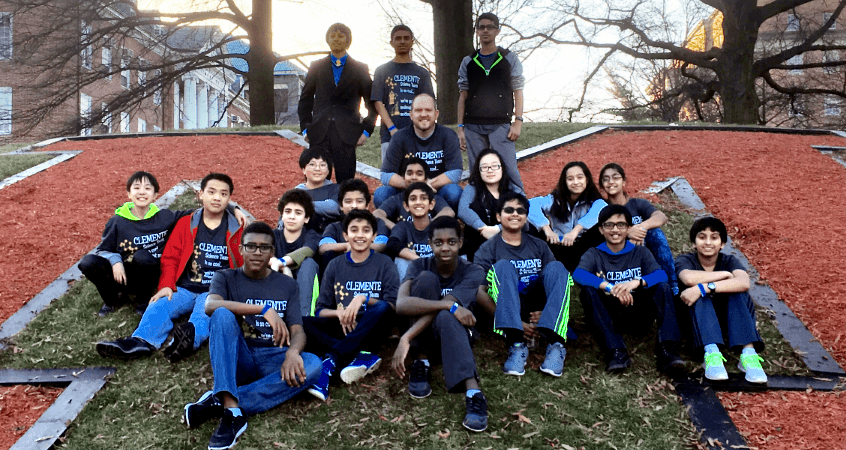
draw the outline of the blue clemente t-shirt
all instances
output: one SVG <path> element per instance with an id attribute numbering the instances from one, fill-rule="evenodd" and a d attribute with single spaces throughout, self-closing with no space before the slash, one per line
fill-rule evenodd
<path id="1" fill-rule="evenodd" d="M 647 200 L 639 198 L 630 198 L 625 205 L 625 208 L 629 211 L 632 216 L 632 224 L 637 225 L 649 219 L 652 214 L 656 211 L 656 208 Z"/>
<path id="2" fill-rule="evenodd" d="M 634 280 L 643 280 L 649 288 L 658 283 L 667 282 L 667 276 L 655 260 L 651 252 L 646 247 L 626 242 L 625 246 L 617 253 L 612 252 L 605 242 L 587 250 L 582 257 L 577 268 L 573 274 L 574 281 L 580 285 L 598 288 L 604 280 L 613 285 Z"/>
<path id="3" fill-rule="evenodd" d="M 428 232 L 428 227 L 423 230 L 417 230 L 414 226 L 413 222 L 403 221 L 396 224 L 392 230 L 391 237 L 399 240 L 401 244 L 402 248 L 408 248 L 414 251 L 421 258 L 425 258 L 433 255 L 432 247 L 429 245 Z"/>
<path id="4" fill-rule="evenodd" d="M 294 279 L 273 271 L 266 277 L 262 279 L 251 279 L 240 269 L 225 269 L 214 274 L 209 292 L 220 296 L 225 300 L 250 304 L 264 305 L 269 304 L 279 315 L 289 328 L 294 325 L 302 325 L 298 286 Z M 273 345 L 273 330 L 260 314 L 243 316 L 242 325 L 246 339 L 250 339 L 252 345 Z"/>
<path id="5" fill-rule="evenodd" d="M 497 235 L 483 243 L 475 253 L 473 261 L 481 266 L 485 271 L 489 271 L 496 262 L 505 259 L 509 260 L 517 271 L 519 279 L 519 293 L 526 293 L 528 289 L 541 274 L 545 266 L 553 262 L 555 258 L 546 242 L 527 234 L 523 233 L 521 244 L 517 246 L 508 245 L 503 239 L 501 235 Z"/>
<path id="6" fill-rule="evenodd" d="M 446 278 L 442 277 L 439 272 L 435 260 L 431 257 L 414 260 L 410 265 L 403 282 L 414 279 L 421 273 L 425 271 L 431 272 L 438 276 L 440 282 L 441 294 L 441 300 L 448 295 L 452 295 L 462 306 L 469 309 L 471 305 L 475 302 L 478 287 L 486 283 L 485 273 L 481 266 L 459 258 L 456 270 L 450 277 Z"/>
<path id="7" fill-rule="evenodd" d="M 196 293 L 207 292 L 216 271 L 229 268 L 229 259 L 226 241 L 227 221 L 225 216 L 219 226 L 213 230 L 209 229 L 202 220 L 200 220 L 194 242 L 194 249 L 190 258 L 177 283 L 177 288 L 184 288 Z"/>
<path id="8" fill-rule="evenodd" d="M 413 219 L 403 205 L 403 192 L 387 198 L 379 207 L 391 221 L 396 222 L 401 221 L 410 221 Z M 430 219 L 434 217 L 438 214 L 445 208 L 449 206 L 442 196 L 436 194 L 434 206 L 432 210 L 429 214 Z"/>
<path id="9" fill-rule="evenodd" d="M 338 304 L 343 304 L 346 308 L 355 296 L 370 294 L 371 299 L 377 299 L 395 305 L 399 283 L 399 276 L 396 266 L 389 257 L 371 250 L 367 259 L 359 263 L 353 262 L 348 252 L 331 260 L 324 273 L 317 302 L 317 308 L 316 315 L 319 315 L 319 310 L 325 308 L 336 309 Z"/>

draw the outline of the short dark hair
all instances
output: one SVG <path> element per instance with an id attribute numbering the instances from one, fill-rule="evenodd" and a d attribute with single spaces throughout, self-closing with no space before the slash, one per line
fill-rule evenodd
<path id="1" fill-rule="evenodd" d="M 299 158 L 298 162 L 301 169 L 305 169 L 312 159 L 321 159 L 327 163 L 328 167 L 327 179 L 330 179 L 333 171 L 333 164 L 331 156 L 321 148 L 315 145 L 305 149 L 304 149 Z"/>
<path id="2" fill-rule="evenodd" d="M 626 220 L 627 225 L 632 226 L 632 216 L 630 212 L 623 205 L 613 204 L 609 204 L 603 208 L 600 212 L 598 216 L 597 224 L 601 225 L 605 222 L 611 217 L 615 215 L 620 214 L 624 216 Z"/>
<path id="3" fill-rule="evenodd" d="M 212 180 L 216 180 L 221 181 L 227 184 L 229 188 L 229 193 L 231 196 L 234 192 L 234 185 L 232 179 L 228 175 L 221 173 L 216 173 L 212 172 L 214 173 L 210 173 L 203 178 L 201 182 L 201 190 L 204 190 L 208 182 Z"/>
<path id="4" fill-rule="evenodd" d="M 414 34 L 412 30 L 407 25 L 403 24 L 399 24 L 395 26 L 394 26 L 390 33 L 391 39 L 393 38 L 395 33 L 399 31 L 408 31 L 413 39 L 414 35 Z"/>
<path id="5" fill-rule="evenodd" d="M 264 234 L 270 236 L 271 240 L 271 244 L 275 246 L 275 237 L 273 229 L 266 223 L 261 221 L 256 221 L 246 226 L 242 233 L 241 238 L 241 243 L 243 244 L 245 239 L 248 234 Z"/>
<path id="6" fill-rule="evenodd" d="M 428 165 L 425 160 L 411 154 L 406 154 L 401 163 L 399 175 L 403 178 L 409 165 L 413 165 L 416 164 L 421 165 L 424 170 L 424 175 L 427 180 L 429 177 L 429 172 Z"/>
<path id="7" fill-rule="evenodd" d="M 326 42 L 328 43 L 330 34 L 334 31 L 338 31 L 346 35 L 348 39 L 348 46 L 352 41 L 352 36 L 351 31 L 349 27 L 342 23 L 335 23 L 330 26 L 327 30 L 325 37 Z"/>
<path id="8" fill-rule="evenodd" d="M 498 29 L 500 27 L 500 23 L 498 17 L 494 14 L 490 12 L 486 12 L 478 16 L 476 22 L 475 27 L 478 28 L 480 21 L 484 19 L 491 20 Z"/>
<path id="9" fill-rule="evenodd" d="M 429 239 L 433 239 L 435 230 L 444 229 L 454 229 L 459 238 L 463 238 L 463 230 L 461 224 L 455 217 L 449 216 L 440 216 L 433 219 L 428 226 L 428 233 Z"/>
<path id="10" fill-rule="evenodd" d="M 357 191 L 362 192 L 364 195 L 366 203 L 369 204 L 371 199 L 369 188 L 363 180 L 355 178 L 349 179 L 342 182 L 339 187 L 338 198 L 338 202 L 342 203 L 345 196 L 348 192 Z"/>
<path id="11" fill-rule="evenodd" d="M 314 205 L 312 197 L 307 191 L 300 189 L 293 189 L 284 193 L 280 199 L 278 205 L 278 210 L 281 214 L 286 206 L 290 203 L 297 204 L 303 207 L 306 219 L 311 218 L 314 214 Z"/>
<path id="12" fill-rule="evenodd" d="M 501 193 L 497 209 L 497 213 L 501 213 L 506 203 L 510 201 L 517 200 L 523 208 L 524 207 L 528 212 L 529 206 L 529 202 L 525 195 L 511 190 Z"/>
<path id="13" fill-rule="evenodd" d="M 375 235 L 377 231 L 377 220 L 373 214 L 370 211 L 361 209 L 354 209 L 347 214 L 344 219 L 343 224 L 343 231 L 347 232 L 350 223 L 355 220 L 365 220 L 369 223 Z"/>
<path id="14" fill-rule="evenodd" d="M 137 182 L 141 182 L 146 179 L 153 185 L 155 194 L 159 192 L 160 186 L 157 180 L 151 173 L 144 171 L 136 171 L 128 178 L 126 184 L 126 188 L 127 192 L 129 192 L 133 183 Z"/>
<path id="15" fill-rule="evenodd" d="M 697 235 L 704 230 L 709 229 L 719 233 L 722 243 L 727 243 L 727 230 L 725 225 L 721 220 L 711 216 L 703 217 L 695 221 L 692 226 L 690 232 L 690 241 L 694 242 Z"/>
<path id="16" fill-rule="evenodd" d="M 434 201 L 435 197 L 435 191 L 425 182 L 415 182 L 407 186 L 403 193 L 403 202 L 407 204 L 409 197 L 414 190 L 421 190 L 427 195 L 430 202 Z"/>
<path id="17" fill-rule="evenodd" d="M 413 105 L 419 100 L 417 99 L 425 98 L 423 97 L 432 99 L 433 103 L 433 106 L 436 112 L 438 110 L 437 99 L 431 94 L 423 92 L 423 93 L 418 94 L 413 98 L 412 103 L 411 105 L 413 110 Z"/>

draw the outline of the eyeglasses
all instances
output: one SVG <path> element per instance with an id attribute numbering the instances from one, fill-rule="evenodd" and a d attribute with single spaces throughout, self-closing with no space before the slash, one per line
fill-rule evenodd
<path id="1" fill-rule="evenodd" d="M 324 162 L 325 163 L 310 163 L 306 165 L 306 167 L 313 170 L 317 168 L 322 169 L 326 169 L 328 168 L 328 164 Z"/>
<path id="2" fill-rule="evenodd" d="M 500 170 L 502 166 L 499 164 L 495 164 L 491 165 L 481 165 L 480 168 L 480 172 L 492 172 Z"/>
<path id="3" fill-rule="evenodd" d="M 495 25 L 488 25 L 484 24 L 486 25 L 477 25 L 476 29 L 482 31 L 487 30 L 495 30 L 499 28 Z"/>
<path id="4" fill-rule="evenodd" d="M 260 245 L 251 243 L 242 244 L 243 249 L 248 253 L 256 253 L 256 250 L 258 250 L 260 254 L 266 254 L 271 252 L 275 249 L 273 245 L 263 244 Z"/>
<path id="5" fill-rule="evenodd" d="M 525 208 L 521 207 L 516 208 L 508 206 L 507 206 L 502 209 L 502 211 L 507 214 L 512 214 L 516 212 L 519 215 L 525 215 L 527 214 L 527 210 Z"/>
<path id="6" fill-rule="evenodd" d="M 602 226 L 604 230 L 609 231 L 615 228 L 619 229 L 620 230 L 625 230 L 628 228 L 628 224 L 625 222 L 603 222 Z"/>
<path id="7" fill-rule="evenodd" d="M 610 182 L 611 180 L 616 181 L 620 181 L 623 177 L 619 174 L 615 174 L 611 176 L 607 176 L 603 177 L 601 181 L 604 183 Z"/>

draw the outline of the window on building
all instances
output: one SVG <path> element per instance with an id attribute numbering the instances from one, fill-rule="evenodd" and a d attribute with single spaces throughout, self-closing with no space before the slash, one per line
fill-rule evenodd
<path id="1" fill-rule="evenodd" d="M 163 100 L 163 93 L 161 87 L 159 87 L 154 91 L 153 98 L 153 103 L 156 105 L 161 105 Z M 156 69 L 155 76 L 157 80 L 161 77 L 162 73 L 162 69 Z M 159 80 L 156 84 L 157 86 L 161 86 L 161 83 Z"/>
<path id="2" fill-rule="evenodd" d="M 274 91 L 275 97 L 275 112 L 285 113 L 289 111 L 288 105 L 289 101 L 289 91 L 287 85 L 277 85 Z"/>
<path id="3" fill-rule="evenodd" d="M 153 130 L 154 132 L 158 132 L 162 131 L 161 127 L 157 126 L 159 125 L 155 125 L 153 126 Z"/>
<path id="4" fill-rule="evenodd" d="M 130 131 L 130 118 L 129 113 L 125 112 L 121 112 L 120 115 L 120 132 L 123 133 L 129 133 Z"/>
<path id="5" fill-rule="evenodd" d="M 8 13 L 0 12 L 0 60 L 10 60 L 12 57 L 12 42 L 13 38 L 12 27 L 12 14 Z"/>
<path id="6" fill-rule="evenodd" d="M 80 93 L 80 101 L 79 112 L 80 122 L 82 125 L 80 132 L 80 136 L 91 136 L 91 130 L 90 123 L 92 112 L 92 98 L 84 93 Z"/>
<path id="7" fill-rule="evenodd" d="M 103 68 L 103 72 L 108 80 L 112 80 L 111 68 L 112 66 L 112 49 L 114 45 L 112 38 L 106 38 L 101 49 L 101 64 Z"/>
<path id="8" fill-rule="evenodd" d="M 137 71 L 137 75 L 138 81 L 139 86 L 144 86 L 147 81 L 147 74 L 149 66 L 149 62 L 143 59 L 140 59 L 139 64 L 141 68 Z"/>
<path id="9" fill-rule="evenodd" d="M 129 89 L 131 86 L 131 72 L 129 68 L 130 62 L 132 58 L 132 51 L 126 48 L 122 49 L 121 66 L 121 86 L 125 89 Z"/>
<path id="10" fill-rule="evenodd" d="M 107 103 L 102 103 L 101 108 L 103 112 L 102 120 L 103 128 L 104 133 L 112 134 L 112 115 L 108 108 Z"/>
<path id="11" fill-rule="evenodd" d="M 12 87 L 0 87 L 0 135 L 9 135 L 12 131 Z"/>
<path id="12" fill-rule="evenodd" d="M 84 21 L 81 21 L 80 28 L 80 44 L 82 48 L 80 54 L 81 66 L 90 70 L 92 67 L 93 51 L 93 47 L 90 42 L 92 33 L 92 29 L 91 25 Z"/>
<path id="13" fill-rule="evenodd" d="M 803 54 L 799 54 L 794 56 L 787 60 L 786 64 L 791 65 L 801 65 L 804 63 L 804 59 Z M 802 69 L 792 69 L 788 72 L 792 75 L 797 75 L 802 73 Z"/>
<path id="14" fill-rule="evenodd" d="M 824 116 L 839 116 L 841 111 L 840 104 L 840 99 L 835 96 L 826 96 L 824 103 Z"/>
<path id="15" fill-rule="evenodd" d="M 795 14 L 788 14 L 787 26 L 786 31 L 790 32 L 794 32 L 799 30 L 800 26 L 800 21 L 799 17 Z"/>
<path id="16" fill-rule="evenodd" d="M 141 133 L 145 133 L 147 130 L 147 124 L 145 120 L 140 118 L 138 118 L 138 132 Z"/>
<path id="17" fill-rule="evenodd" d="M 837 51 L 832 51 L 830 50 L 823 53 L 823 63 L 836 62 L 839 60 L 838 53 Z M 823 67 L 823 71 L 828 74 L 832 74 L 837 72 L 837 67 Z"/>
<path id="18" fill-rule="evenodd" d="M 831 13 L 826 12 L 824 13 L 823 14 L 823 23 L 827 23 L 831 18 L 833 14 Z M 829 30 L 836 30 L 837 21 L 835 20 L 832 24 Z"/>

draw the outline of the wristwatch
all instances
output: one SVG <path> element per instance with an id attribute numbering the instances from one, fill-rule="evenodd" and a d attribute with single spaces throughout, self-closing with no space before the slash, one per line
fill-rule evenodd
<path id="1" fill-rule="evenodd" d="M 716 286 L 714 282 L 710 282 L 706 285 L 709 290 L 709 292 L 713 294 L 716 290 Z"/>
<path id="2" fill-rule="evenodd" d="M 523 117 L 519 116 L 515 116 L 515 121 L 517 121 L 524 122 Z"/>

